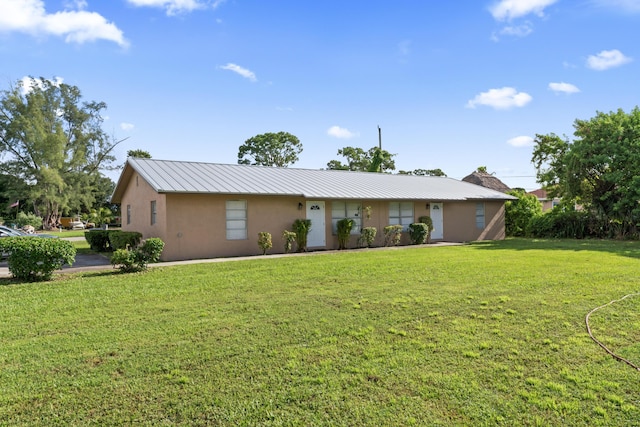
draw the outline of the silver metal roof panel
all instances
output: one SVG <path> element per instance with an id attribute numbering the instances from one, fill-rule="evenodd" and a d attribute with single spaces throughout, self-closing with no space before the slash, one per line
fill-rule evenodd
<path id="1" fill-rule="evenodd" d="M 301 196 L 306 198 L 337 199 L 430 200 L 436 201 L 473 200 L 506 200 L 514 197 L 484 187 L 446 177 L 414 176 L 377 173 L 271 167 L 148 159 L 128 158 L 128 165 L 139 174 L 159 193 L 212 193 L 223 194 Z M 123 190 L 117 188 L 125 183 L 119 182 L 114 195 Z"/>

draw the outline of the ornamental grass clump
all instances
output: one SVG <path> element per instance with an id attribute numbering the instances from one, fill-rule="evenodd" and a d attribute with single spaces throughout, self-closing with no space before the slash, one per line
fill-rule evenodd
<path id="1" fill-rule="evenodd" d="M 352 230 L 355 223 L 352 219 L 348 218 L 344 218 L 337 221 L 337 233 L 339 250 L 346 249 L 348 245 L 350 235 Z"/>
<path id="2" fill-rule="evenodd" d="M 308 234 L 311 228 L 311 219 L 296 219 L 293 224 L 293 229 L 296 235 L 297 248 L 297 252 L 305 252 L 307 249 L 307 242 Z"/>

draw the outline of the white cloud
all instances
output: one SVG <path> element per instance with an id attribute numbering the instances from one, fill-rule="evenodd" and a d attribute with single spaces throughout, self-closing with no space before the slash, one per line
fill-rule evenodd
<path id="1" fill-rule="evenodd" d="M 555 3 L 558 0 L 500 0 L 488 9 L 495 19 L 501 21 L 508 21 L 512 19 L 519 18 L 533 13 L 538 16 L 544 16 L 544 9 L 549 6 Z"/>
<path id="2" fill-rule="evenodd" d="M 98 13 L 81 10 L 86 6 L 86 2 L 80 1 L 68 5 L 76 7 L 78 10 L 68 10 L 47 14 L 43 0 L 1 0 L 0 5 L 0 32 L 21 32 L 36 36 L 49 35 L 64 37 L 66 42 L 84 43 L 99 40 L 105 40 L 114 42 L 123 47 L 127 47 L 128 43 L 120 29 L 113 23 L 109 22 Z"/>
<path id="3" fill-rule="evenodd" d="M 127 0 L 131 5 L 139 7 L 153 7 L 165 9 L 168 16 L 191 12 L 195 10 L 204 9 L 208 7 L 215 9 L 225 2 L 227 0 L 217 0 L 213 1 L 203 0 Z"/>
<path id="4" fill-rule="evenodd" d="M 620 66 L 625 64 L 631 62 L 631 58 L 627 57 L 618 50 L 614 49 L 615 50 L 604 50 L 596 55 L 590 55 L 587 59 L 587 64 L 588 68 L 600 71 Z"/>
<path id="5" fill-rule="evenodd" d="M 555 92 L 562 92 L 568 94 L 576 93 L 580 92 L 579 88 L 572 84 L 562 82 L 558 83 L 553 82 L 548 85 L 549 89 Z"/>
<path id="6" fill-rule="evenodd" d="M 124 122 L 123 121 L 120 125 L 120 128 L 125 131 L 130 131 L 134 129 L 135 127 L 135 125 L 130 123 Z"/>
<path id="7" fill-rule="evenodd" d="M 529 103 L 532 99 L 530 95 L 524 92 L 517 92 L 516 88 L 508 87 L 505 87 L 497 89 L 490 89 L 489 91 L 481 93 L 467 103 L 467 108 L 474 108 L 479 105 L 488 106 L 497 109 L 509 109 L 515 107 L 522 107 Z"/>
<path id="8" fill-rule="evenodd" d="M 224 66 L 220 66 L 219 68 L 224 70 L 228 70 L 236 73 L 247 79 L 251 80 L 252 82 L 256 82 L 257 80 L 256 75 L 251 71 L 238 65 L 231 63 L 229 63 Z"/>
<path id="9" fill-rule="evenodd" d="M 533 32 L 533 28 L 531 24 L 527 22 L 521 25 L 515 26 L 507 26 L 501 29 L 499 32 L 500 35 L 519 37 L 525 37 Z"/>
<path id="10" fill-rule="evenodd" d="M 337 126 L 332 126 L 327 130 L 327 134 L 330 136 L 340 139 L 349 139 L 360 136 L 359 135 L 359 133 L 355 133 L 350 131 L 348 129 Z"/>
<path id="11" fill-rule="evenodd" d="M 524 147 L 533 146 L 534 144 L 534 139 L 528 136 L 518 136 L 513 138 L 512 138 L 507 141 L 508 144 L 515 147 Z"/>

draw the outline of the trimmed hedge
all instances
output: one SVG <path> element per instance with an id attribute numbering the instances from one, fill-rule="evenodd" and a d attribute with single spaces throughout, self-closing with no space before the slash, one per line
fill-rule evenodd
<path id="1" fill-rule="evenodd" d="M 138 232 L 130 232 L 118 230 L 93 230 L 85 232 L 85 238 L 89 244 L 92 250 L 99 252 L 115 251 L 115 250 L 120 249 L 133 248 L 138 246 L 142 239 L 142 234 Z"/>
<path id="2" fill-rule="evenodd" d="M 27 281 L 49 280 L 55 270 L 61 269 L 64 264 L 72 265 L 75 260 L 76 248 L 71 242 L 53 238 L 43 238 L 35 237 L 8 237 L 0 239 L 0 250 L 5 253 L 8 253 L 8 266 L 11 273 L 15 278 Z"/>
<path id="3" fill-rule="evenodd" d="M 110 246 L 112 250 L 124 249 L 137 247 L 140 243 L 142 239 L 142 234 L 139 232 L 131 232 L 116 230 L 111 230 L 108 235 Z"/>

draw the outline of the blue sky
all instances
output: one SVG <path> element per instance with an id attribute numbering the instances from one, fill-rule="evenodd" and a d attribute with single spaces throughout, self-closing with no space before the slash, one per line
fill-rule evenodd
<path id="1" fill-rule="evenodd" d="M 0 89 L 5 89 L 26 76 L 57 78 L 80 88 L 85 99 L 107 102 L 105 129 L 118 138 L 128 138 L 115 152 L 122 163 L 128 149 L 144 149 L 159 159 L 236 163 L 238 148 L 247 139 L 260 133 L 284 131 L 296 135 L 305 147 L 294 167 L 320 169 L 337 156 L 337 150 L 345 146 L 368 148 L 378 145 L 378 125 L 382 130 L 383 148 L 395 154 L 397 170 L 440 168 L 457 180 L 483 165 L 512 187 L 537 188 L 530 158 L 535 133 L 572 136 L 574 119 L 590 119 L 597 111 L 632 110 L 640 98 L 640 0 L 504 0 L 500 1 L 372 0 L 271 0 L 0 0 Z"/>

